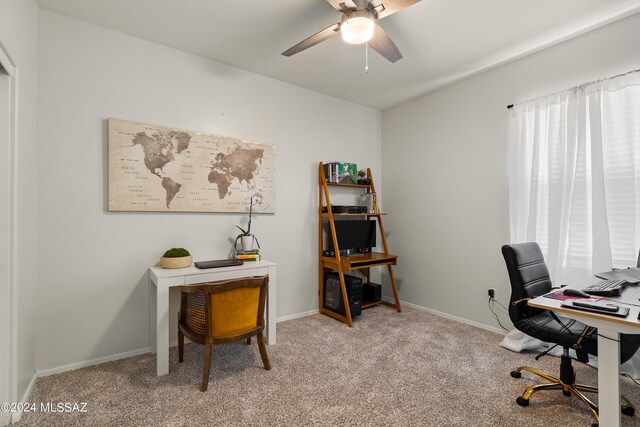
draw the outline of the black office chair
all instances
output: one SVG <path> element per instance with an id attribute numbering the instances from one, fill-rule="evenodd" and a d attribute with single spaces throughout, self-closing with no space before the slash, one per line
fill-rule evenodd
<path id="1" fill-rule="evenodd" d="M 559 379 L 531 367 L 523 366 L 511 372 L 511 377 L 521 378 L 521 371 L 528 371 L 543 378 L 550 383 L 529 386 L 516 401 L 520 406 L 528 406 L 530 397 L 535 393 L 542 390 L 561 390 L 565 396 L 574 395 L 587 405 L 596 419 L 596 426 L 599 420 L 597 406 L 581 392 L 598 393 L 598 388 L 576 384 L 569 349 L 575 349 L 579 361 L 587 363 L 589 354 L 597 356 L 597 330 L 558 313 L 529 306 L 527 301 L 552 290 L 552 283 L 539 245 L 534 242 L 517 244 L 503 245 L 502 251 L 507 267 L 512 290 L 509 308 L 509 316 L 515 328 L 534 338 L 563 347 L 563 353 L 561 358 Z M 640 335 L 621 335 L 621 364 L 632 357 L 640 346 Z M 621 396 L 626 404 L 622 408 L 622 413 L 631 416 L 635 413 L 634 407 L 626 396 Z"/>

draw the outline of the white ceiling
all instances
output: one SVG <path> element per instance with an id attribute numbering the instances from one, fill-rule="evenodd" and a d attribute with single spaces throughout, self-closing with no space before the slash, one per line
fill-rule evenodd
<path id="1" fill-rule="evenodd" d="M 81 0 L 37 0 L 40 6 L 52 11 L 215 60 L 350 101 L 382 110 L 416 97 L 452 82 L 564 40 L 578 34 L 640 11 L 640 0 L 425 0 L 380 21 L 405 57 L 392 65 L 370 49 L 368 74 L 364 73 L 365 47 L 345 44 L 338 36 L 289 58 L 281 56 L 281 52 L 314 33 L 340 20 L 340 15 L 324 0 Z"/>

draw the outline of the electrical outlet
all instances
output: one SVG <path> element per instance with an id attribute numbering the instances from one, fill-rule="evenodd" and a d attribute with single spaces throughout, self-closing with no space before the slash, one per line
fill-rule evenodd
<path id="1" fill-rule="evenodd" d="M 488 291 L 488 295 L 490 298 L 494 298 L 495 296 L 495 288 L 489 288 Z"/>

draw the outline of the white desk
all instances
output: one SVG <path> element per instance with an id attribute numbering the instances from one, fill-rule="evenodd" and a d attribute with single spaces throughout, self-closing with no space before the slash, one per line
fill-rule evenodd
<path id="1" fill-rule="evenodd" d="M 267 294 L 266 315 L 266 340 L 269 345 L 276 344 L 276 265 L 270 261 L 261 260 L 248 262 L 240 266 L 226 267 L 210 269 L 200 269 L 193 267 L 178 269 L 164 269 L 158 266 L 149 267 L 151 299 L 150 326 L 151 348 L 156 351 L 157 371 L 158 377 L 169 373 L 169 330 L 172 321 L 177 329 L 177 318 L 169 319 L 169 289 L 172 287 L 248 277 L 268 275 L 269 279 Z"/>
<path id="2" fill-rule="evenodd" d="M 620 381 L 620 350 L 619 341 L 621 333 L 630 334 L 640 334 L 640 322 L 637 318 L 640 310 L 640 302 L 638 298 L 640 294 L 640 287 L 628 287 L 620 297 L 606 298 L 619 302 L 621 306 L 630 307 L 630 314 L 625 318 L 565 308 L 560 306 L 562 301 L 542 296 L 529 301 L 529 305 L 540 308 L 561 312 L 567 316 L 598 329 L 598 399 L 600 426 L 605 427 L 619 427 L 621 422 Z M 574 286 L 578 288 L 586 287 L 588 283 L 581 286 Z"/>

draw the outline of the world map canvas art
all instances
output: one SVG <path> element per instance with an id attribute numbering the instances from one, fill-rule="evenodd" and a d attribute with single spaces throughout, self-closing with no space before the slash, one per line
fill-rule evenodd
<path id="1" fill-rule="evenodd" d="M 248 212 L 251 196 L 257 204 L 253 208 L 255 212 L 275 213 L 275 146 L 256 143 L 235 138 L 194 132 L 123 120 L 109 118 L 109 211 L 217 212 Z"/>

